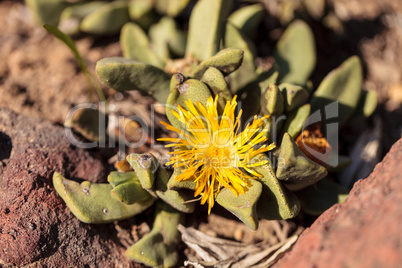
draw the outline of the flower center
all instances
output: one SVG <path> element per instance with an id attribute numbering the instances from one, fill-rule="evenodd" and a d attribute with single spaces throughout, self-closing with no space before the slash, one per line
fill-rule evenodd
<path id="1" fill-rule="evenodd" d="M 203 159 L 204 165 L 204 167 L 217 168 L 229 168 L 233 165 L 231 165 L 232 159 L 232 154 L 230 149 L 228 148 L 220 148 L 213 146 L 211 146 L 205 150 Z"/>

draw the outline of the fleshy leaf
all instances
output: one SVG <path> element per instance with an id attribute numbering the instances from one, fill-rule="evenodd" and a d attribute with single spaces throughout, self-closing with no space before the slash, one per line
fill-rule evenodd
<path id="1" fill-rule="evenodd" d="M 310 114 L 311 107 L 310 104 L 306 104 L 295 110 L 289 115 L 283 128 L 283 133 L 287 133 L 294 139 L 296 139 L 299 134 L 301 133 L 303 126 Z"/>
<path id="2" fill-rule="evenodd" d="M 339 103 L 339 117 L 340 125 L 343 125 L 352 115 L 358 105 L 362 90 L 362 80 L 363 82 L 362 67 L 359 58 L 356 56 L 352 56 L 341 64 L 339 67 L 329 73 L 322 81 L 318 88 L 314 93 L 311 102 L 311 109 L 312 113 L 320 109 L 324 109 L 326 105 L 338 101 Z"/>
<path id="3" fill-rule="evenodd" d="M 274 55 L 276 62 L 279 67 L 279 81 L 291 83 L 304 86 L 315 67 L 316 62 L 315 43 L 313 33 L 307 24 L 302 21 L 298 20 L 291 23 L 287 28 L 278 42 Z"/>
<path id="4" fill-rule="evenodd" d="M 197 78 L 195 79 L 200 79 L 206 70 L 211 67 L 214 67 L 220 70 L 224 75 L 228 75 L 238 69 L 242 63 L 244 52 L 243 50 L 236 48 L 227 48 L 220 51 L 215 55 L 203 61 L 191 72 L 190 77 Z"/>
<path id="5" fill-rule="evenodd" d="M 348 192 L 345 188 L 338 184 L 330 181 L 326 179 L 323 179 L 316 184 L 308 187 L 296 193 L 301 201 L 302 205 L 302 210 L 309 214 L 318 216 L 333 205 L 337 203 L 342 203 L 348 195 Z"/>
<path id="6" fill-rule="evenodd" d="M 134 23 L 126 23 L 121 30 L 120 41 L 124 57 L 130 59 L 150 64 L 159 68 L 163 68 L 164 64 L 163 60 L 159 57 L 151 47 L 148 37 L 144 31 L 139 26 Z"/>
<path id="7" fill-rule="evenodd" d="M 177 16 L 185 9 L 188 4 L 190 0 L 155 0 L 155 7 L 158 12 L 159 13 L 167 15 L 171 17 L 175 17 Z"/>
<path id="8" fill-rule="evenodd" d="M 59 173 L 55 172 L 53 176 L 53 185 L 58 193 L 66 203 L 73 214 L 81 221 L 87 223 L 103 223 L 112 222 L 116 220 L 121 220 L 129 218 L 142 212 L 153 204 L 155 200 L 152 196 L 148 195 L 148 197 L 132 205 L 126 205 L 116 199 L 111 195 L 112 185 L 108 184 L 99 184 L 86 181 L 82 182 L 81 184 L 65 178 Z"/>
<path id="9" fill-rule="evenodd" d="M 276 173 L 276 177 L 283 182 L 286 187 L 291 190 L 294 191 L 300 190 L 306 187 L 315 183 L 323 178 L 327 175 L 327 170 L 322 166 L 314 162 L 305 156 L 305 154 L 299 149 L 294 141 L 291 136 L 286 132 L 283 137 L 280 149 L 278 160 L 278 167 Z"/>
<path id="10" fill-rule="evenodd" d="M 33 13 L 35 19 L 37 23 L 44 24 L 49 24 L 55 27 L 57 26 L 59 22 L 60 16 L 63 10 L 71 4 L 65 1 L 55 0 L 25 0 L 26 4 Z"/>
<path id="11" fill-rule="evenodd" d="M 232 4 L 232 0 L 203 0 L 196 3 L 193 9 L 190 17 L 186 54 L 191 56 L 201 61 L 206 59 L 216 54 L 219 50 L 222 34 L 224 30 L 224 21 L 229 13 Z"/>
<path id="12" fill-rule="evenodd" d="M 80 29 L 84 32 L 92 34 L 101 35 L 108 35 L 118 33 L 123 25 L 130 20 L 128 9 L 127 1 L 116 1 L 105 5 L 93 12 L 89 15 L 84 18 L 80 25 Z"/>
<path id="13" fill-rule="evenodd" d="M 180 241 L 180 234 L 177 227 L 181 220 L 181 214 L 163 202 L 158 202 L 156 207 L 154 224 L 153 225 L 152 230 L 132 246 L 126 250 L 126 255 L 131 259 L 145 264 L 152 267 L 175 267 L 177 263 L 179 256 L 177 248 Z"/>
<path id="14" fill-rule="evenodd" d="M 288 83 L 282 83 L 277 87 L 281 90 L 284 97 L 285 103 L 285 108 L 288 113 L 301 106 L 306 103 L 309 98 L 309 94 L 308 90 L 304 89 L 303 87 Z"/>
<path id="15" fill-rule="evenodd" d="M 213 67 L 211 67 L 207 69 L 207 70 L 204 74 L 201 79 L 201 81 L 208 85 L 210 89 L 211 89 L 215 96 L 217 95 L 219 96 L 218 101 L 220 112 L 223 112 L 225 106 L 227 101 L 231 101 L 232 97 L 224 76 L 223 75 L 219 70 Z"/>
<path id="16" fill-rule="evenodd" d="M 254 230 L 258 229 L 258 219 L 256 207 L 262 191 L 262 187 L 261 183 L 255 180 L 249 180 L 248 184 L 247 189 L 244 194 L 239 194 L 237 196 L 230 190 L 226 188 L 222 189 L 219 193 L 216 198 L 216 202 L 239 218 L 243 222 L 250 228 Z"/>
<path id="17" fill-rule="evenodd" d="M 245 6 L 235 11 L 229 16 L 228 20 L 231 24 L 237 28 L 244 34 L 248 35 L 248 37 L 251 37 L 262 20 L 264 15 L 264 8 L 259 4 L 255 4 L 253 5 Z"/>
<path id="18" fill-rule="evenodd" d="M 169 84 L 170 76 L 158 68 L 151 65 L 119 57 L 112 57 L 108 58 L 104 58 L 96 63 L 96 72 L 101 81 L 107 86 L 118 91 L 137 90 L 141 91 L 145 93 L 150 93 L 158 101 L 162 103 L 166 103 L 166 100 L 169 93 Z"/>
<path id="19" fill-rule="evenodd" d="M 262 193 L 257 205 L 258 216 L 265 219 L 272 220 L 289 219 L 295 217 L 299 213 L 300 209 L 300 202 L 294 194 L 281 184 L 281 182 L 276 178 L 274 169 L 273 168 L 271 162 L 267 164 L 259 167 L 255 167 L 254 170 L 262 176 L 262 177 L 255 178 L 262 183 Z M 261 154 L 255 157 L 258 159 L 256 161 L 268 160 L 268 156 Z"/>
<path id="20" fill-rule="evenodd" d="M 113 186 L 113 190 L 111 192 L 112 196 L 118 200 L 128 205 L 130 205 L 149 197 L 149 193 L 145 190 L 142 187 L 135 172 L 111 172 L 108 177 L 109 183 Z"/>

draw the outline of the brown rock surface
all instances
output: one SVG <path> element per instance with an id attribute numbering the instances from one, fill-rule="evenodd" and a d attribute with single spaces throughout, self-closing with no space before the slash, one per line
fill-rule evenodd
<path id="1" fill-rule="evenodd" d="M 402 177 L 400 165 L 402 161 L 402 138 L 393 147 L 381 163 L 377 165 L 372 174 L 366 179 L 358 181 L 353 188 L 349 196 L 343 204 L 334 206 L 321 215 L 311 227 L 305 230 L 291 251 L 286 254 L 274 267 L 278 268 L 287 267 L 362 267 L 366 268 L 375 267 L 401 267 L 402 259 L 402 234 L 401 230 L 402 214 Z"/>
<path id="2" fill-rule="evenodd" d="M 125 248 L 117 238 L 117 231 L 113 224 L 95 225 L 84 224 L 75 218 L 53 188 L 51 180 L 54 171 L 58 171 L 68 177 L 96 181 L 105 177 L 106 173 L 100 161 L 96 160 L 86 151 L 72 147 L 66 138 L 62 127 L 55 126 L 44 120 L 17 115 L 8 109 L 0 108 L 0 267 L 6 267 L 10 265 L 36 267 L 131 267 L 135 265 L 124 256 Z"/>

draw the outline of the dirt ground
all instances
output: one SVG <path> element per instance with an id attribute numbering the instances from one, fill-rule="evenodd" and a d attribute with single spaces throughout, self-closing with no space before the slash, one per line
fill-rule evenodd
<path id="1" fill-rule="evenodd" d="M 327 4 L 326 12 L 333 12 L 341 26 L 335 30 L 324 27 L 322 21 L 313 19 L 309 21 L 315 35 L 318 55 L 317 67 L 312 79 L 315 86 L 325 75 L 348 57 L 355 54 L 359 55 L 364 65 L 365 80 L 363 88 L 377 90 L 379 103 L 373 118 L 378 118 L 382 122 L 381 159 L 391 147 L 401 137 L 402 129 L 402 3 L 397 0 L 362 0 L 358 1 L 342 0 L 330 0 Z M 9 108 L 20 114 L 44 118 L 56 124 L 63 124 L 66 114 L 74 105 L 96 101 L 90 93 L 86 81 L 69 49 L 63 44 L 50 35 L 41 27 L 34 24 L 29 12 L 22 1 L 1 1 L 0 9 L 0 106 Z M 85 36 L 75 41 L 88 66 L 89 70 L 94 71 L 96 62 L 105 56 L 121 56 L 121 50 L 118 43 L 118 36 L 109 37 L 102 39 Z M 243 228 L 229 216 L 222 218 L 214 213 L 208 223 L 201 224 L 200 229 L 210 234 L 241 241 L 251 242 L 262 241 L 264 234 L 252 232 Z M 262 42 L 267 46 L 259 51 L 262 56 L 270 58 L 276 38 L 283 29 L 275 18 L 269 18 L 260 31 L 267 31 L 263 36 L 273 38 Z M 150 110 L 152 99 L 137 93 L 123 95 L 132 102 L 128 105 L 131 113 L 145 116 Z M 112 100 L 117 100 L 122 96 L 104 87 L 105 94 Z M 226 223 L 224 228 L 219 228 L 219 223 L 229 218 L 230 223 Z M 352 144 L 358 137 L 351 134 L 351 139 L 344 144 Z M 275 225 L 264 229 L 275 231 Z M 372 118 L 367 126 L 373 126 Z M 297 219 L 303 221 L 308 221 L 308 219 Z"/>

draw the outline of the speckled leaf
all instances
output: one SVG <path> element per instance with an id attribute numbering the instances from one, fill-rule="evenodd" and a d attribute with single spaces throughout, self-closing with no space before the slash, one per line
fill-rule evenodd
<path id="1" fill-rule="evenodd" d="M 202 76 L 207 69 L 211 67 L 214 67 L 220 70 L 224 75 L 228 75 L 238 69 L 242 63 L 244 54 L 243 50 L 236 48 L 227 48 L 220 51 L 215 55 L 203 61 L 191 72 L 190 76 L 197 79 L 201 79 Z"/>
<path id="2" fill-rule="evenodd" d="M 150 190 L 154 187 L 155 175 L 158 168 L 159 163 L 157 159 L 151 154 L 140 154 L 132 153 L 126 157 L 127 161 L 133 168 L 143 188 Z"/>
<path id="3" fill-rule="evenodd" d="M 99 184 L 86 181 L 82 182 L 81 184 L 65 178 L 59 173 L 55 172 L 53 176 L 53 184 L 56 190 L 63 200 L 64 200 L 71 211 L 80 221 L 87 223 L 103 223 L 112 222 L 116 220 L 121 220 L 129 218 L 140 213 L 149 207 L 154 203 L 155 199 L 150 195 L 146 198 L 132 205 L 126 205 L 114 198 L 110 193 L 113 188 L 111 184 Z"/>
<path id="4" fill-rule="evenodd" d="M 229 75 L 232 91 L 236 91 L 242 88 L 250 82 L 255 80 L 257 76 L 255 69 L 256 69 L 255 62 L 255 54 L 256 49 L 254 44 L 237 28 L 230 23 L 226 23 L 226 28 L 225 37 L 224 41 L 225 47 L 232 47 L 237 48 L 243 50 L 244 55 L 242 63 L 240 67 L 234 72 Z"/>
<path id="5" fill-rule="evenodd" d="M 274 170 L 270 161 L 270 163 L 253 169 L 263 177 L 255 178 L 262 183 L 262 193 L 257 205 L 257 212 L 259 217 L 270 220 L 290 219 L 296 216 L 300 210 L 300 205 L 299 201 L 294 194 L 281 184 L 281 182 L 276 178 Z M 256 161 L 268 160 L 268 156 L 261 154 L 255 157 Z"/>
<path id="6" fill-rule="evenodd" d="M 307 81 L 315 67 L 316 60 L 314 36 L 308 25 L 302 21 L 298 20 L 293 22 L 288 26 L 283 35 L 278 42 L 274 55 L 276 62 L 279 66 L 279 80 L 282 82 L 286 82 L 300 85 L 304 85 Z"/>
<path id="7" fill-rule="evenodd" d="M 108 177 L 108 181 L 113 187 L 111 193 L 113 197 L 125 204 L 130 205 L 149 197 L 149 193 L 143 189 L 135 172 L 111 172 Z"/>
<path id="8" fill-rule="evenodd" d="M 126 250 L 126 255 L 131 259 L 152 267 L 175 267 L 179 258 L 179 254 L 177 249 L 180 241 L 180 234 L 177 227 L 181 220 L 181 214 L 163 202 L 158 202 L 156 207 L 154 224 L 151 231 L 132 246 Z"/>
<path id="9" fill-rule="evenodd" d="M 323 178 L 327 175 L 327 170 L 322 166 L 314 162 L 305 156 L 303 152 L 298 148 L 291 136 L 287 133 L 285 133 L 281 144 L 280 151 L 278 159 L 278 168 L 276 172 L 276 177 L 283 182 L 284 185 L 289 189 L 293 191 L 301 190 L 306 187 L 315 183 Z"/>
<path id="10" fill-rule="evenodd" d="M 191 0 L 155 0 L 155 7 L 158 12 L 159 13 L 167 15 L 171 17 L 175 17 L 181 13 L 186 7 L 190 1 Z"/>
<path id="11" fill-rule="evenodd" d="M 70 127 L 72 128 L 86 138 L 91 141 L 103 141 L 106 139 L 106 135 L 107 121 L 108 117 L 102 112 L 96 109 L 83 108 L 76 111 L 73 115 L 71 119 L 66 121 L 65 124 L 66 127 Z"/>
<path id="12" fill-rule="evenodd" d="M 283 132 L 282 137 L 286 132 L 294 139 L 298 138 L 297 137 L 301 132 L 304 124 L 308 117 L 309 117 L 311 108 L 310 104 L 306 104 L 295 110 L 289 115 L 283 128 Z"/>
<path id="13" fill-rule="evenodd" d="M 153 1 L 151 0 L 137 0 L 133 1 L 129 1 L 128 4 L 128 9 L 130 18 L 139 25 L 145 29 L 148 29 L 149 27 L 154 21 L 157 17 L 153 10 Z"/>
<path id="14" fill-rule="evenodd" d="M 237 28 L 244 34 L 245 34 L 249 37 L 251 37 L 262 20 L 264 15 L 264 9 L 262 5 L 258 4 L 249 5 L 236 10 L 229 16 L 228 21 Z"/>
<path id="15" fill-rule="evenodd" d="M 156 176 L 156 195 L 165 202 L 174 208 L 182 212 L 187 213 L 193 213 L 195 206 L 195 202 L 186 202 L 193 199 L 193 192 L 183 189 L 179 191 L 174 190 L 167 187 L 168 182 L 170 177 L 170 175 L 164 167 L 160 166 L 157 171 Z"/>
<path id="16" fill-rule="evenodd" d="M 304 89 L 303 87 L 288 83 L 282 83 L 277 87 L 281 90 L 284 97 L 285 103 L 285 108 L 288 113 L 298 108 L 304 104 L 306 103 L 309 98 L 309 94 L 308 90 Z"/>
<path id="17" fill-rule="evenodd" d="M 322 81 L 318 88 L 314 93 L 311 102 L 312 112 L 322 109 L 327 105 L 338 100 L 339 104 L 339 117 L 340 125 L 342 125 L 348 120 L 355 110 L 359 102 L 362 90 L 362 82 L 363 78 L 362 71 L 362 67 L 359 58 L 356 56 L 352 56 L 341 64 L 339 67 L 329 73 Z"/>
<path id="18" fill-rule="evenodd" d="M 130 20 L 128 10 L 127 1 L 116 1 L 105 5 L 93 12 L 89 15 L 84 18 L 80 25 L 80 29 L 84 32 L 92 34 L 101 35 L 108 35 L 118 33 L 123 25 Z"/>
<path id="19" fill-rule="evenodd" d="M 219 193 L 216 198 L 216 202 L 226 209 L 232 213 L 237 217 L 250 228 L 254 230 L 258 229 L 258 219 L 256 207 L 257 206 L 257 202 L 260 197 L 262 190 L 262 184 L 255 180 L 249 180 L 247 188 L 248 188 L 244 194 L 240 194 L 236 197 L 232 191 L 226 188 L 222 189 Z"/>
<path id="20" fill-rule="evenodd" d="M 150 43 L 148 37 L 144 31 L 139 26 L 134 23 L 126 23 L 121 30 L 120 43 L 122 48 L 123 56 L 126 58 L 150 64 L 159 68 L 163 68 L 164 62 L 160 56 L 151 48 Z"/>
<path id="21" fill-rule="evenodd" d="M 223 31 L 224 31 L 224 22 L 231 8 L 232 0 L 203 0 L 197 2 L 192 11 L 189 23 L 189 30 L 188 34 L 186 54 L 196 58 L 197 59 L 202 61 L 216 54 L 219 49 Z"/>
<path id="22" fill-rule="evenodd" d="M 169 95 L 169 84 L 170 76 L 158 68 L 154 66 L 131 60 L 118 57 L 113 57 L 109 58 L 105 58 L 97 62 L 96 67 L 96 72 L 101 81 L 107 86 L 119 91 L 135 90 L 135 89 L 143 92 L 150 93 L 158 101 L 162 103 L 166 103 L 167 96 Z"/>
<path id="23" fill-rule="evenodd" d="M 343 203 L 348 194 L 348 192 L 345 188 L 338 184 L 330 181 L 326 179 L 323 179 L 316 184 L 308 187 L 296 193 L 301 202 L 303 211 L 309 214 L 317 216 L 321 214 L 333 205 L 337 203 Z"/>
<path id="24" fill-rule="evenodd" d="M 211 89 L 215 96 L 217 95 L 219 96 L 218 100 L 218 104 L 219 112 L 223 112 L 224 109 L 227 101 L 231 101 L 232 97 L 224 76 L 223 76 L 222 72 L 215 68 L 216 67 L 211 67 L 207 69 L 207 70 L 203 75 L 201 79 L 201 81 L 208 85 L 210 89 Z"/>
<path id="25" fill-rule="evenodd" d="M 264 115 L 274 115 L 278 116 L 283 114 L 285 108 L 285 104 L 284 99 L 282 93 L 277 86 L 273 83 L 271 83 L 261 96 L 261 113 Z"/>

